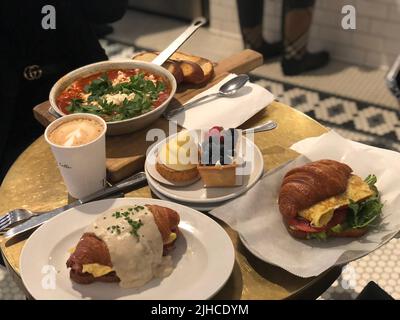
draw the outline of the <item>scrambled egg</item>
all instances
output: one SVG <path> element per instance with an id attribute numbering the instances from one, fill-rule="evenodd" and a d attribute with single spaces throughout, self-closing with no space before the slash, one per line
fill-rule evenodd
<path id="1" fill-rule="evenodd" d="M 82 271 L 83 273 L 87 272 L 92 274 L 95 277 L 99 277 L 107 274 L 113 271 L 113 270 L 111 267 L 98 264 L 99 263 L 93 263 L 91 264 L 83 264 L 82 267 Z M 76 247 L 72 247 L 67 251 L 71 254 L 75 251 Z"/>
<path id="2" fill-rule="evenodd" d="M 373 191 L 370 189 L 369 185 L 356 175 L 352 175 L 349 180 L 347 189 L 345 193 L 324 200 L 316 204 L 311 207 L 304 210 L 300 211 L 298 215 L 311 222 L 311 225 L 317 227 L 322 227 L 328 224 L 328 222 L 333 218 L 334 210 L 350 203 L 350 199 L 356 202 L 363 200 L 373 195 Z"/>
<path id="3" fill-rule="evenodd" d="M 126 94 L 124 93 L 118 93 L 111 95 L 112 94 L 108 94 L 104 95 L 105 100 L 106 98 L 107 103 L 112 103 L 119 106 L 120 105 L 124 102 L 125 99 L 129 100 L 129 101 L 134 99 L 135 97 L 135 93 Z"/>
<path id="4" fill-rule="evenodd" d="M 177 234 L 175 233 L 171 233 L 169 236 L 169 238 L 167 242 L 165 243 L 168 244 L 169 244 L 176 240 L 177 236 Z"/>
<path id="5" fill-rule="evenodd" d="M 111 267 L 98 264 L 99 263 L 94 263 L 90 264 L 84 264 L 82 267 L 82 272 L 87 272 L 91 274 L 95 277 L 100 277 L 109 273 L 113 271 L 113 270 Z"/>

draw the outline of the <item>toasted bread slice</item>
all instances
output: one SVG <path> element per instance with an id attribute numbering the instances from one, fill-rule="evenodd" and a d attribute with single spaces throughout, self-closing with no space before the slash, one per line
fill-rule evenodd
<path id="1" fill-rule="evenodd" d="M 175 52 L 170 58 L 170 59 L 178 61 L 190 61 L 195 63 L 199 65 L 203 71 L 204 75 L 204 78 L 202 82 L 206 82 L 207 81 L 213 76 L 214 72 L 214 68 L 212 62 L 204 58 L 184 53 L 180 52 Z"/>
<path id="2" fill-rule="evenodd" d="M 206 82 L 205 81 L 205 77 L 204 72 L 200 65 L 195 62 L 195 58 L 197 59 L 197 57 L 192 56 L 191 60 L 186 60 L 182 57 L 187 56 L 189 59 L 189 55 L 181 55 L 180 55 L 176 57 L 180 59 L 172 59 L 172 57 L 177 54 L 175 53 L 169 60 L 173 61 L 179 65 L 182 71 L 183 75 L 183 82 L 188 83 L 198 84 Z M 153 55 L 157 55 L 160 53 L 158 52 L 154 52 Z"/>
<path id="3" fill-rule="evenodd" d="M 168 59 L 163 65 L 163 67 L 172 73 L 176 80 L 177 84 L 181 83 L 184 79 L 184 75 L 182 71 L 182 69 L 179 63 L 175 61 Z M 157 53 L 153 52 L 142 52 L 137 54 L 132 57 L 133 60 L 143 61 L 150 62 L 156 58 L 157 57 Z"/>
<path id="4" fill-rule="evenodd" d="M 184 82 L 189 83 L 199 84 L 204 82 L 204 73 L 200 66 L 198 64 L 191 61 L 182 60 L 177 62 L 180 66 L 183 73 L 184 78 Z"/>
<path id="5" fill-rule="evenodd" d="M 169 63 L 176 63 L 176 65 L 171 66 L 164 65 L 170 72 L 174 74 L 175 78 L 177 79 L 177 83 L 184 82 L 198 84 L 207 82 L 214 74 L 214 68 L 212 62 L 204 58 L 180 52 L 176 52 L 166 61 Z M 132 58 L 135 59 L 145 61 L 152 61 L 160 52 L 144 52 L 136 55 Z M 182 80 L 180 80 L 180 75 L 174 73 L 177 65 L 178 63 L 181 67 L 182 75 Z"/>

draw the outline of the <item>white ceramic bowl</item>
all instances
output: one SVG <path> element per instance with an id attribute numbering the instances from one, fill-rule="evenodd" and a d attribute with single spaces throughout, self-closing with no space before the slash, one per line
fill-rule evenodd
<path id="1" fill-rule="evenodd" d="M 107 132 L 108 135 L 119 135 L 133 132 L 139 130 L 148 126 L 162 115 L 176 91 L 177 84 L 173 75 L 167 70 L 162 67 L 150 62 L 132 61 L 105 61 L 87 65 L 70 72 L 58 80 L 53 86 L 50 92 L 49 99 L 51 106 L 58 115 L 62 116 L 67 115 L 58 108 L 56 101 L 57 97 L 61 94 L 63 90 L 76 80 L 99 72 L 117 69 L 133 69 L 137 68 L 162 76 L 169 82 L 171 90 L 170 94 L 167 100 L 163 102 L 160 106 L 149 112 L 133 118 L 119 121 L 107 122 L 108 131 Z"/>

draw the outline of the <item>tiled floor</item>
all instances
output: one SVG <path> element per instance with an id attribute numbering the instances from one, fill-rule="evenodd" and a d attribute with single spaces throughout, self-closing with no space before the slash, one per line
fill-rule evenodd
<path id="1" fill-rule="evenodd" d="M 25 296 L 11 277 L 5 268 L 0 266 L 0 300 L 25 300 Z"/>
<path id="2" fill-rule="evenodd" d="M 302 75 L 291 77 L 284 76 L 280 67 L 280 63 L 276 62 L 265 64 L 252 72 L 261 76 L 266 76 L 275 80 L 282 81 L 296 85 L 306 87 L 339 95 L 358 100 L 364 101 L 389 107 L 400 111 L 400 104 L 386 87 L 385 80 L 386 71 L 381 69 L 371 69 L 345 63 L 338 61 L 332 61 L 327 67 Z"/>
<path id="3" fill-rule="evenodd" d="M 139 12 L 129 10 L 123 19 L 113 24 L 115 32 L 107 38 L 128 44 L 132 44 L 144 48 L 151 48 L 157 50 L 162 50 L 168 46 L 174 39 L 184 31 L 188 24 L 173 19 L 154 16 Z M 201 56 L 207 57 L 213 61 L 217 61 L 236 52 L 242 50 L 242 43 L 236 39 L 222 37 L 209 32 L 207 28 L 200 28 L 181 48 L 182 51 L 186 51 Z"/>
<path id="4" fill-rule="evenodd" d="M 393 150 L 400 151 L 400 113 L 393 108 L 349 98 L 339 95 L 297 85 L 284 81 L 272 80 L 263 76 L 258 76 L 251 73 L 251 80 L 256 83 L 266 88 L 273 93 L 276 99 L 301 111 L 328 127 L 336 130 L 342 134 L 346 138 L 378 147 Z"/>

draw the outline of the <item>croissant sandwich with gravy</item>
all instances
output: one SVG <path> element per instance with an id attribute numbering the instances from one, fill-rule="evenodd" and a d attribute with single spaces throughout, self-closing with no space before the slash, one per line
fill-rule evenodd
<path id="1" fill-rule="evenodd" d="M 290 234 L 298 238 L 306 239 L 334 237 L 359 237 L 365 234 L 374 221 L 378 218 L 381 213 L 383 205 L 380 200 L 379 193 L 375 185 L 377 178 L 373 175 L 368 176 L 365 180 L 354 174 L 348 165 L 334 160 L 319 160 L 291 170 L 285 175 L 280 188 L 278 204 L 285 223 Z"/>
<path id="2" fill-rule="evenodd" d="M 179 233 L 178 225 L 180 220 L 178 213 L 171 209 L 156 205 L 133 205 L 104 213 L 87 228 L 67 261 L 67 266 L 70 270 L 70 278 L 75 282 L 81 284 L 89 284 L 95 281 L 108 282 L 118 282 L 121 287 L 129 288 L 142 286 L 155 277 L 166 277 L 173 271 L 172 260 L 168 254 L 173 248 Z"/>

